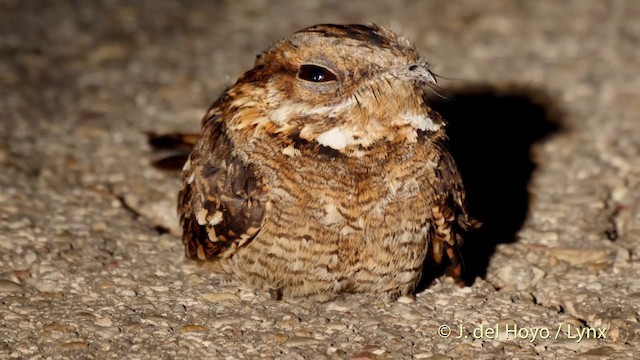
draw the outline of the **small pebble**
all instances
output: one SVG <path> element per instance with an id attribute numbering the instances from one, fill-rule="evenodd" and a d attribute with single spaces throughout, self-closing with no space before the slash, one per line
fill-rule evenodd
<path id="1" fill-rule="evenodd" d="M 397 302 L 404 304 L 410 304 L 415 302 L 416 301 L 415 296 L 400 296 L 397 300 Z"/>
<path id="2" fill-rule="evenodd" d="M 397 313 L 403 318 L 407 320 L 417 320 L 424 319 L 424 315 L 417 311 L 404 305 L 396 308 L 395 311 Z"/>
<path id="3" fill-rule="evenodd" d="M 276 341 L 281 341 L 279 342 L 285 341 L 289 339 L 289 336 L 285 334 L 279 333 L 275 333 L 277 334 L 273 334 L 274 337 Z"/>
<path id="4" fill-rule="evenodd" d="M 207 301 L 213 303 L 230 300 L 231 301 L 235 300 L 239 300 L 239 297 L 233 293 L 227 292 L 222 292 L 218 293 L 210 293 L 201 295 L 201 299 L 202 298 Z"/>
<path id="5" fill-rule="evenodd" d="M 96 325 L 102 327 L 110 327 L 114 324 L 112 324 L 112 320 L 109 318 L 99 318 L 93 323 Z"/>
<path id="6" fill-rule="evenodd" d="M 19 292 L 23 290 L 22 286 L 19 284 L 10 280 L 0 279 L 0 293 L 2 293 Z"/>
<path id="7" fill-rule="evenodd" d="M 350 358 L 350 360 L 374 360 L 378 357 L 376 355 L 370 352 L 366 351 L 357 354 Z"/>
<path id="8" fill-rule="evenodd" d="M 333 301 L 335 302 L 331 302 L 326 305 L 326 309 L 329 311 L 345 312 L 351 310 L 351 307 L 346 302 L 340 301 Z"/>
<path id="9" fill-rule="evenodd" d="M 326 330 L 331 331 L 341 331 L 347 329 L 347 327 L 344 323 L 338 322 L 332 322 L 328 324 L 327 323 Z"/>
<path id="10" fill-rule="evenodd" d="M 601 283 L 593 282 L 595 283 L 590 283 L 585 286 L 586 289 L 592 291 L 599 291 L 602 289 L 602 285 Z"/>
<path id="11" fill-rule="evenodd" d="M 67 350 L 83 350 L 89 347 L 89 343 L 82 341 L 70 341 L 72 342 L 59 343 L 58 346 L 59 348 Z"/>
<path id="12" fill-rule="evenodd" d="M 286 345 L 290 347 L 308 346 L 315 345 L 316 345 L 320 342 L 317 339 L 309 337 L 308 337 L 295 336 L 290 338 L 286 341 Z"/>
<path id="13" fill-rule="evenodd" d="M 216 329 L 241 322 L 245 320 L 245 318 L 238 316 L 234 315 L 230 315 L 228 316 L 218 317 L 211 322 L 211 326 Z"/>
<path id="14" fill-rule="evenodd" d="M 182 326 L 179 330 L 179 332 L 183 334 L 187 333 L 198 332 L 204 332 L 208 330 L 208 328 L 204 326 L 200 325 L 193 324 L 189 324 L 189 325 Z"/>

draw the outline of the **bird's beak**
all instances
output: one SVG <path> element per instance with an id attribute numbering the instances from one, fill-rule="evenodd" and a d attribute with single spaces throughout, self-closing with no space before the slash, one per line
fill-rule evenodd
<path id="1" fill-rule="evenodd" d="M 393 76 L 401 80 L 413 82 L 421 84 L 437 84 L 436 78 L 431 69 L 430 65 L 426 62 L 418 62 L 406 65 L 402 65 L 395 68 L 390 72 Z"/>

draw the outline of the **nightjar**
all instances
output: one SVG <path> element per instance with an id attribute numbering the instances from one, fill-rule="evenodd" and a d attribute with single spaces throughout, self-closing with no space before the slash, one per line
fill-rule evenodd
<path id="1" fill-rule="evenodd" d="M 470 226 L 461 178 L 447 146 L 444 120 L 425 103 L 423 87 L 434 86 L 436 80 L 429 64 L 419 56 L 407 40 L 380 26 L 325 24 L 306 28 L 275 44 L 258 56 L 253 67 L 213 103 L 202 121 L 202 131 L 183 169 L 182 184 L 179 194 L 179 210 L 187 258 L 216 261 L 223 270 L 238 281 L 287 296 L 317 296 L 330 298 L 340 292 L 363 292 L 385 300 L 413 293 L 428 257 L 438 263 L 446 256 L 455 275 L 460 276 L 462 266 L 458 248 L 461 244 L 460 233 Z"/>

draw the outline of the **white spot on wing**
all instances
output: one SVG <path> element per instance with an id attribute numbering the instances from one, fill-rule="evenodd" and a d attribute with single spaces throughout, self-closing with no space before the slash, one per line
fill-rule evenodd
<path id="1" fill-rule="evenodd" d="M 301 151 L 298 149 L 294 148 L 293 144 L 288 146 L 282 149 L 282 153 L 287 156 L 292 157 L 299 156 L 301 155 Z"/>
<path id="2" fill-rule="evenodd" d="M 223 219 L 223 213 L 220 211 L 216 211 L 216 212 L 213 217 L 209 220 L 209 224 L 212 226 L 214 226 L 220 223 Z"/>
<path id="3" fill-rule="evenodd" d="M 200 209 L 200 210 L 196 212 L 196 219 L 199 225 L 205 225 L 207 222 L 206 218 L 208 213 L 209 212 L 205 209 Z"/>

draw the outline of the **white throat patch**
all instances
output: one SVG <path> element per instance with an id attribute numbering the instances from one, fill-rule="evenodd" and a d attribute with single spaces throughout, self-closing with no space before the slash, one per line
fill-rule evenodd
<path id="1" fill-rule="evenodd" d="M 331 129 L 322 133 L 316 137 L 316 141 L 320 144 L 337 150 L 341 150 L 345 148 L 351 139 L 351 135 L 346 132 L 339 127 L 335 127 Z"/>
<path id="2" fill-rule="evenodd" d="M 410 125 L 417 129 L 424 131 L 430 131 L 434 132 L 440 129 L 441 125 L 434 123 L 431 118 L 423 114 L 404 114 L 403 119 L 407 121 Z"/>

